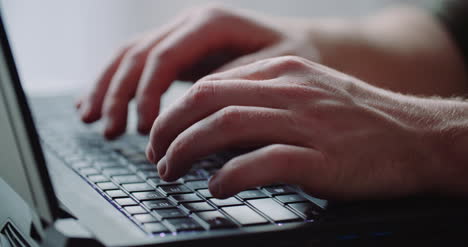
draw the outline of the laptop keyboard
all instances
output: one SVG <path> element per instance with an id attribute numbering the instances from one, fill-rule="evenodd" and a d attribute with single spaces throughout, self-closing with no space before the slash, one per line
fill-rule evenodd
<path id="1" fill-rule="evenodd" d="M 136 135 L 127 135 L 117 141 L 107 142 L 99 134 L 79 123 L 76 118 L 55 113 L 52 118 L 50 114 L 39 115 L 39 133 L 45 147 L 54 153 L 104 197 L 146 233 L 160 236 L 175 233 L 246 227 L 258 225 L 279 225 L 291 222 L 308 222 L 316 220 L 321 210 L 314 200 L 293 186 L 279 184 L 249 189 L 240 193 L 233 197 L 222 200 L 213 198 L 208 189 L 208 178 L 228 160 L 234 156 L 230 153 L 213 155 L 194 163 L 192 169 L 183 177 L 173 182 L 165 182 L 159 176 L 154 164 L 149 163 L 143 151 L 147 143 L 147 138 Z M 65 123 L 65 119 L 71 119 Z"/>

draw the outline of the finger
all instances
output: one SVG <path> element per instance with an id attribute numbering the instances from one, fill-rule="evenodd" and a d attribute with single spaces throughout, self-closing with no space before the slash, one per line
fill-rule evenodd
<path id="1" fill-rule="evenodd" d="M 104 132 L 106 137 L 112 138 L 117 136 L 125 131 L 129 103 L 135 94 L 139 80 L 143 71 L 144 66 L 150 50 L 170 34 L 174 30 L 178 28 L 185 20 L 184 16 L 181 16 L 175 21 L 165 26 L 158 32 L 149 36 L 141 41 L 129 50 L 126 55 L 122 60 L 112 79 L 111 85 L 105 98 L 104 103 L 104 110 L 106 117 L 106 123 Z"/>
<path id="2" fill-rule="evenodd" d="M 128 104 L 133 97 L 136 89 L 137 84 L 135 80 L 139 77 L 143 67 L 143 62 L 136 60 L 124 60 L 114 76 L 107 94 L 104 100 L 103 113 L 106 119 L 104 130 L 104 136 L 110 139 L 114 138 L 125 131 L 128 111 Z"/>
<path id="3" fill-rule="evenodd" d="M 204 57 L 214 51 L 222 49 L 225 45 L 230 43 L 232 34 L 225 28 L 220 28 L 212 23 L 206 23 L 206 21 L 201 20 L 186 25 L 170 35 L 151 51 L 151 53 L 148 57 L 137 92 L 137 105 L 139 121 L 138 126 L 139 130 L 143 132 L 149 132 L 154 121 L 159 112 L 160 102 L 160 97 L 167 89 L 172 82 L 188 67 L 196 63 Z"/>
<path id="4" fill-rule="evenodd" d="M 80 108 L 81 110 L 81 117 L 82 121 L 86 123 L 90 123 L 95 121 L 101 118 L 103 102 L 113 76 L 117 70 L 120 64 L 126 53 L 127 53 L 131 46 L 130 45 L 123 48 L 116 56 L 112 61 L 105 69 L 104 71 L 100 76 L 97 82 L 94 87 L 83 101 Z"/>
<path id="5" fill-rule="evenodd" d="M 300 185 L 310 190 L 316 191 L 327 191 L 326 185 L 330 180 L 330 174 L 334 171 L 328 168 L 325 159 L 322 153 L 313 149 L 295 146 L 280 144 L 273 144 L 232 159 L 212 177 L 209 183 L 210 192 L 216 197 L 221 198 L 226 198 L 234 195 L 244 190 L 255 187 L 276 183 L 284 183 Z"/>
<path id="6" fill-rule="evenodd" d="M 280 109 L 287 105 L 291 99 L 287 97 L 282 97 L 278 94 L 278 90 L 273 86 L 264 86 L 267 84 L 275 84 L 276 81 L 270 81 L 262 83 L 246 81 L 212 82 L 206 81 L 194 85 L 185 96 L 180 99 L 162 114 L 157 118 L 151 131 L 150 140 L 148 151 L 153 151 L 153 162 L 162 158 L 165 154 L 167 149 L 176 136 L 195 123 L 221 109 L 230 105 L 245 106 L 254 106 Z"/>
<path id="7" fill-rule="evenodd" d="M 190 169 L 193 162 L 210 154 L 216 153 L 225 150 L 236 148 L 255 147 L 267 145 L 274 143 L 285 143 L 299 145 L 315 139 L 301 129 L 291 115 L 289 111 L 285 110 L 256 107 L 250 107 L 230 106 L 223 109 L 194 124 L 177 136 L 168 149 L 165 158 L 165 174 L 161 174 L 162 178 L 172 181 L 182 176 Z"/>

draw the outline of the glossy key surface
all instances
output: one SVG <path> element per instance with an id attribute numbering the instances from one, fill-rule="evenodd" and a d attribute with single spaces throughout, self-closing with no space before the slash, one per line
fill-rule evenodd
<path id="1" fill-rule="evenodd" d="M 199 217 L 205 222 L 207 223 L 210 229 L 229 228 L 237 227 L 235 223 L 234 223 L 224 215 L 217 211 L 207 211 L 205 212 L 200 212 L 196 214 Z"/>
<path id="2" fill-rule="evenodd" d="M 247 206 L 235 206 L 231 207 L 227 207 L 223 208 L 223 211 L 240 223 L 242 225 L 248 225 L 261 224 L 268 223 L 268 221 L 263 217 Z"/>
<path id="3" fill-rule="evenodd" d="M 277 222 L 300 220 L 301 218 L 272 199 L 270 198 L 263 198 L 265 199 L 260 199 L 250 200 L 248 201 L 250 205 L 251 205 L 266 215 L 274 221 Z"/>

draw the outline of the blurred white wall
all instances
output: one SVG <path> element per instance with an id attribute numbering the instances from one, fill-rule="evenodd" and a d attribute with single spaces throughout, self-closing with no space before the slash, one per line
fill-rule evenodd
<path id="1" fill-rule="evenodd" d="M 10 39 L 23 82 L 28 90 L 60 90 L 81 87 L 91 83 L 116 48 L 124 41 L 138 33 L 152 28 L 156 28 L 174 16 L 183 9 L 192 6 L 199 6 L 209 1 L 197 0 L 175 0 L 171 1 L 147 0 L 45 0 L 38 1 L 22 0 L 3 0 L 3 14 L 9 33 Z M 344 16 L 363 15 L 398 1 L 396 0 L 224 0 L 219 2 L 232 6 L 252 9 L 271 14 L 287 16 L 328 16 L 333 15 Z"/>

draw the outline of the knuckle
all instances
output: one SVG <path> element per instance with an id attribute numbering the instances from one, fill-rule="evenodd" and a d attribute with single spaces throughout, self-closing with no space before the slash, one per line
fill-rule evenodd
<path id="1" fill-rule="evenodd" d="M 222 17 L 224 17 L 230 15 L 230 11 L 224 6 L 220 4 L 215 3 L 211 3 L 206 5 L 201 8 L 201 13 L 202 15 L 207 17 L 216 19 Z"/>
<path id="2" fill-rule="evenodd" d="M 280 144 L 272 144 L 266 148 L 266 153 L 268 157 L 284 157 L 282 158 L 289 156 L 287 149 L 284 145 Z"/>
<path id="3" fill-rule="evenodd" d="M 298 70 L 305 68 L 307 65 L 304 59 L 300 57 L 294 56 L 283 56 L 285 57 L 281 57 L 274 60 L 272 65 L 274 69 L 281 71 Z"/>
<path id="4" fill-rule="evenodd" d="M 207 26 L 210 25 L 219 25 L 236 17 L 230 9 L 219 4 L 210 4 L 200 8 L 200 9 L 199 13 L 198 11 L 198 20 L 202 23 Z"/>
<path id="5" fill-rule="evenodd" d="M 215 123 L 216 127 L 226 131 L 229 131 L 234 129 L 238 130 L 240 126 L 239 125 L 242 121 L 243 117 L 243 113 L 242 112 L 238 107 L 234 106 L 228 106 L 219 111 L 218 111 L 217 115 L 215 119 Z"/>
<path id="6" fill-rule="evenodd" d="M 213 97 L 216 93 L 215 84 L 211 82 L 204 81 L 198 83 L 192 87 L 192 88 L 189 92 L 187 99 L 187 104 L 194 107 L 200 105 L 201 105 L 209 99 Z"/>

